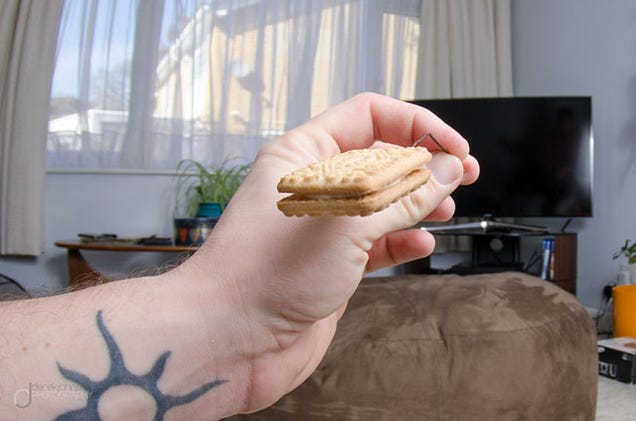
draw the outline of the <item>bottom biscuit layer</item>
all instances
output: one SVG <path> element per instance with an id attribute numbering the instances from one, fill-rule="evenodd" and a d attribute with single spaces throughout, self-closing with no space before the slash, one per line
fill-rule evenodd
<path id="1" fill-rule="evenodd" d="M 365 216 L 381 210 L 420 187 L 430 178 L 430 170 L 419 169 L 412 172 L 399 182 L 383 190 L 366 194 L 358 197 L 346 198 L 322 199 L 309 198 L 296 194 L 285 198 L 277 202 L 278 208 L 287 216 L 301 216 L 305 215 L 314 216 L 334 215 L 339 216 Z"/>

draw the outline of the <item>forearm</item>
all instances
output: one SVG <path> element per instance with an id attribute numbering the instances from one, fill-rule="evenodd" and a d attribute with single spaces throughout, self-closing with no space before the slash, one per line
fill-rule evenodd
<path id="1" fill-rule="evenodd" d="M 0 418 L 52 419 L 59 415 L 69 415 L 76 411 L 85 420 L 96 414 L 105 419 L 116 410 L 166 414 L 166 420 L 176 416 L 195 420 L 195 414 L 206 420 L 241 411 L 244 402 L 250 365 L 244 352 L 246 348 L 239 321 L 228 323 L 227 314 L 237 314 L 225 306 L 232 306 L 231 299 L 223 299 L 225 292 L 210 290 L 221 283 L 207 282 L 205 292 L 190 283 L 186 277 L 170 273 L 157 277 L 122 281 L 59 296 L 20 302 L 0 304 L 0 318 L 4 321 L 0 328 Z M 202 308 L 204 296 L 209 298 L 210 308 Z"/>

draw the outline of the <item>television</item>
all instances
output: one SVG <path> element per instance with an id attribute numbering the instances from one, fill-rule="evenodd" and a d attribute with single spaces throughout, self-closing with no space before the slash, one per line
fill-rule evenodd
<path id="1" fill-rule="evenodd" d="M 408 101 L 431 110 L 466 138 L 470 145 L 471 153 L 479 161 L 481 170 L 479 179 L 472 185 L 459 187 L 453 195 L 456 205 L 456 216 L 467 217 L 479 217 L 489 219 L 505 217 L 592 217 L 593 147 L 591 97 L 587 96 L 554 97 L 507 97 Z"/>

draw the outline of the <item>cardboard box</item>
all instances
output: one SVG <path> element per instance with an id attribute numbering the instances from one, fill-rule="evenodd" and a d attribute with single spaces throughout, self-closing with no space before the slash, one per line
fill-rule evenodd
<path id="1" fill-rule="evenodd" d="M 617 337 L 598 341 L 598 360 L 599 374 L 625 383 L 636 384 L 636 338 L 628 337 Z"/>

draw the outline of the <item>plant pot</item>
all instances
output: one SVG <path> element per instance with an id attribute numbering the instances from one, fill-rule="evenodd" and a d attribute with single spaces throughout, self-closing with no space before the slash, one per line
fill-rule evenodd
<path id="1" fill-rule="evenodd" d="M 216 202 L 203 202 L 199 204 L 199 205 L 196 217 L 213 218 L 217 219 L 221 216 L 222 210 L 221 204 Z"/>
<path id="2" fill-rule="evenodd" d="M 175 245 L 194 246 L 201 246 L 208 236 L 219 218 L 196 217 L 194 218 L 174 218 L 175 232 Z"/>
<path id="3" fill-rule="evenodd" d="M 617 285 L 623 285 L 636 284 L 636 265 L 632 264 L 625 265 L 621 264 L 619 268 L 618 280 Z"/>

